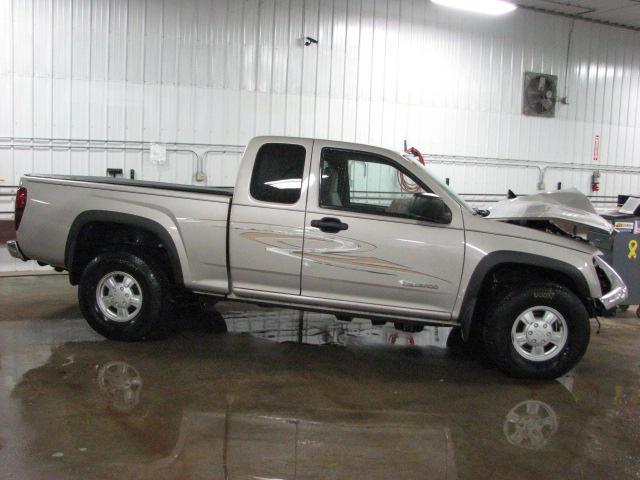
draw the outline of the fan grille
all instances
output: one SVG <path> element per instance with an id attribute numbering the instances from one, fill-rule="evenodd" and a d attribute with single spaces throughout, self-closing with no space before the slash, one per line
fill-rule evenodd
<path id="1" fill-rule="evenodd" d="M 525 115 L 542 117 L 555 117 L 555 107 L 557 100 L 557 76 L 553 75 L 533 72 L 526 72 L 524 76 L 523 97 L 523 112 Z"/>

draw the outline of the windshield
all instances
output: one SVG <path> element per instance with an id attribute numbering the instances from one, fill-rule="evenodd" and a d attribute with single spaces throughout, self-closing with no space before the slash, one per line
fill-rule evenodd
<path id="1" fill-rule="evenodd" d="M 454 191 L 444 182 L 427 167 L 423 164 L 419 163 L 413 155 L 402 152 L 401 153 L 402 156 L 413 163 L 424 169 L 430 177 L 437 183 L 439 187 L 446 191 L 452 198 L 464 208 L 471 213 L 475 214 L 476 212 L 461 196 Z"/>
<path id="2" fill-rule="evenodd" d="M 423 166 L 423 167 L 430 177 L 444 190 L 460 204 L 463 208 L 467 209 L 470 213 L 475 213 L 474 209 L 458 194 L 454 191 L 444 182 L 427 167 Z"/>
<path id="3" fill-rule="evenodd" d="M 425 169 L 430 176 L 430 177 L 434 179 L 438 185 L 457 201 L 462 207 L 466 208 L 469 212 L 474 213 L 473 209 L 459 194 L 454 191 L 447 185 L 443 182 L 434 174 L 429 169 L 425 167 Z"/>

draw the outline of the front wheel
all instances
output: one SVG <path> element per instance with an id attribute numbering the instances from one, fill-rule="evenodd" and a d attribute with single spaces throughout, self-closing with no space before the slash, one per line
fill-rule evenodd
<path id="1" fill-rule="evenodd" d="M 164 333 L 169 307 L 169 285 L 165 272 L 153 259 L 141 253 L 122 252 L 107 252 L 99 255 L 89 262 L 82 275 L 78 292 L 80 307 L 83 315 L 93 329 L 108 339 L 127 341 L 135 341 L 144 340 Z"/>
<path id="2" fill-rule="evenodd" d="M 565 287 L 554 284 L 540 284 L 512 290 L 489 307 L 485 318 L 483 334 L 486 352 L 503 372 L 515 377 L 542 379 L 554 379 L 564 374 L 577 364 L 586 351 L 590 336 L 589 316 L 585 307 L 577 296 Z"/>

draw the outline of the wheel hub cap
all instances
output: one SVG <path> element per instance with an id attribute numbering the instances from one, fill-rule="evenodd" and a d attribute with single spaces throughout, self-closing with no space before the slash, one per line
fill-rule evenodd
<path id="1" fill-rule="evenodd" d="M 558 355 L 567 343 L 568 331 L 566 320 L 558 311 L 548 306 L 536 306 L 526 310 L 518 316 L 512 327 L 512 342 L 515 349 L 522 357 L 534 361 L 546 361 Z"/>
<path id="2" fill-rule="evenodd" d="M 544 448 L 548 441 L 556 432 L 558 428 L 558 422 L 556 414 L 554 410 L 551 406 L 544 402 L 536 400 L 528 400 L 520 403 L 513 407 L 506 417 L 503 427 L 504 434 L 509 442 L 516 446 L 536 450 Z"/>
<path id="3" fill-rule="evenodd" d="M 116 361 L 108 363 L 100 368 L 98 375 L 98 383 L 101 391 L 107 398 L 112 406 L 123 413 L 131 410 L 138 405 L 143 384 L 142 378 L 138 371 L 128 363 L 120 361 Z"/>
<path id="4" fill-rule="evenodd" d="M 540 345 L 544 346 L 549 343 L 551 334 L 551 330 L 549 324 L 541 322 L 537 322 L 530 325 L 526 328 L 527 339 L 530 344 L 536 345 Z"/>
<path id="5" fill-rule="evenodd" d="M 118 322 L 125 322 L 129 321 L 135 317 L 139 311 L 142 305 L 142 291 L 137 281 L 130 275 L 124 272 L 110 272 L 102 278 L 98 284 L 96 292 L 97 303 L 100 310 L 108 319 Z"/>

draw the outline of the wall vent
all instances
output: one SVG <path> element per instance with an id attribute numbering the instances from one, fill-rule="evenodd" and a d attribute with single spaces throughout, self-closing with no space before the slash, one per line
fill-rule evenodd
<path id="1" fill-rule="evenodd" d="M 555 108 L 557 100 L 557 88 L 558 76 L 532 72 L 525 72 L 524 76 L 523 99 L 523 113 L 528 116 L 551 117 L 555 117 Z"/>

